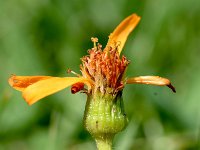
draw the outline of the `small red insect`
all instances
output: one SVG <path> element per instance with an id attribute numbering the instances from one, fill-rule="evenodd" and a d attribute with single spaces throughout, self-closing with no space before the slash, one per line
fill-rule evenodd
<path id="1" fill-rule="evenodd" d="M 74 94 L 84 89 L 84 83 L 82 83 L 78 82 L 78 83 L 72 85 L 71 88 L 71 93 Z"/>

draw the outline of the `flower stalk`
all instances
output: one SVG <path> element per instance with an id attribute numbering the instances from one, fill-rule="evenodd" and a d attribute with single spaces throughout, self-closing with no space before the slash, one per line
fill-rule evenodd
<path id="1" fill-rule="evenodd" d="M 98 150 L 112 150 L 112 142 L 114 137 L 111 135 L 105 134 L 107 135 L 104 135 L 100 138 L 95 138 L 95 140 Z"/>

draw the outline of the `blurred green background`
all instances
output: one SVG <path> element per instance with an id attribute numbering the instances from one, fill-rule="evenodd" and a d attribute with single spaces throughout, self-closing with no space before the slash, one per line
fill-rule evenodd
<path id="1" fill-rule="evenodd" d="M 82 121 L 86 99 L 86 95 L 80 93 L 72 95 L 69 88 L 46 98 L 45 98 L 32 106 L 28 106 L 21 96 L 20 92 L 14 90 L 8 85 L 7 80 L 11 74 L 24 75 L 37 75 L 68 76 L 66 70 L 69 68 L 79 73 L 80 58 L 87 54 L 87 49 L 91 48 L 92 44 L 90 38 L 95 36 L 99 38 L 99 42 L 105 46 L 109 35 L 122 19 L 133 13 L 139 14 L 142 18 L 141 22 L 130 36 L 125 46 L 123 53 L 131 62 L 127 74 L 128 77 L 143 75 L 157 75 L 169 78 L 175 86 L 177 90 L 176 94 L 172 93 L 167 87 L 159 87 L 144 85 L 128 85 L 124 90 L 124 101 L 127 114 L 130 120 L 127 129 L 115 137 L 113 148 L 116 150 L 196 150 L 200 148 L 200 0 L 117 0 L 113 1 L 97 0 L 72 0 L 68 1 L 62 0 L 1 0 L 0 5 L 0 120 L 0 150 L 74 150 L 95 149 L 95 144 L 93 140 L 90 136 L 84 129 Z"/>

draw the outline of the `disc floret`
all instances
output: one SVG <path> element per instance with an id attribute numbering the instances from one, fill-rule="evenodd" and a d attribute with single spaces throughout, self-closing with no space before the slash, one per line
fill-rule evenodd
<path id="1" fill-rule="evenodd" d="M 124 86 L 124 82 L 123 79 L 125 71 L 129 63 L 129 62 L 125 56 L 123 56 L 120 59 L 120 55 L 118 51 L 118 47 L 117 43 L 114 47 L 105 48 L 107 49 L 102 50 L 102 45 L 98 43 L 99 44 L 96 44 L 98 40 L 97 38 L 92 38 L 93 44 L 94 42 L 94 46 L 93 48 L 88 50 L 89 55 L 85 56 L 80 60 L 82 60 L 81 71 L 83 76 L 91 79 L 94 83 L 94 87 L 92 92 L 96 92 L 99 91 L 102 93 L 108 93 L 117 94 L 118 91 L 122 90 Z"/>

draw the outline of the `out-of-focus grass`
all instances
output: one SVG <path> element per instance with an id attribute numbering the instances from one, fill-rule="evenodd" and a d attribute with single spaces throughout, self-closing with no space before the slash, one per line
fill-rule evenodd
<path id="1" fill-rule="evenodd" d="M 72 95 L 68 89 L 46 98 L 30 107 L 24 102 L 19 92 L 16 91 L 9 87 L 7 80 L 10 75 L 14 73 L 18 75 L 39 75 L 68 76 L 65 69 L 70 68 L 78 73 L 79 67 L 80 59 L 92 45 L 90 41 L 90 37 L 95 36 L 99 37 L 99 42 L 105 46 L 109 34 L 122 19 L 134 12 L 139 14 L 142 18 L 141 22 L 128 40 L 123 52 L 131 62 L 126 76 L 151 75 L 157 75 L 170 78 L 177 89 L 177 93 L 175 94 L 165 87 L 158 87 L 138 85 L 127 86 L 124 91 L 124 99 L 126 111 L 130 119 L 130 123 L 127 129 L 123 132 L 116 136 L 114 143 L 114 149 L 157 150 L 197 150 L 200 146 L 200 71 L 199 59 L 200 41 L 200 1 L 194 0 L 149 0 L 143 1 L 135 0 L 131 2 L 127 0 L 105 1 L 96 0 L 92 1 L 86 0 L 82 1 L 78 0 L 68 1 L 61 0 L 43 1 L 9 0 L 11 1 L 0 1 L 0 96 L 0 149 L 4 150 L 38 150 L 91 149 L 95 149 L 95 145 L 90 136 L 83 128 L 82 120 L 86 96 L 81 94 Z"/>

